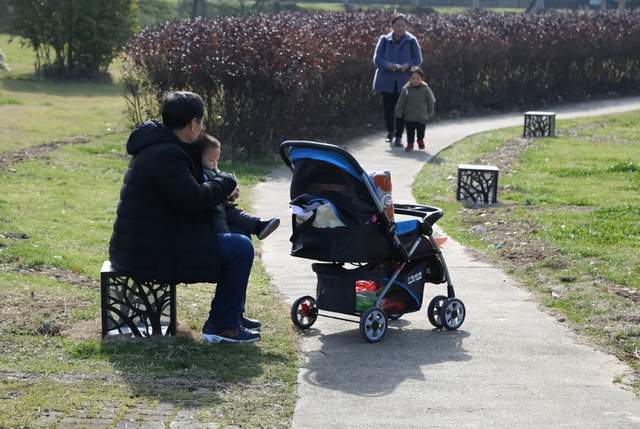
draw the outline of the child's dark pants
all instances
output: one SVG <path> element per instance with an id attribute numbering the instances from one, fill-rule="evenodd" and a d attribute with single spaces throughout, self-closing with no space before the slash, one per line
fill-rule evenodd
<path id="1" fill-rule="evenodd" d="M 227 224 L 231 232 L 241 234 L 251 238 L 251 234 L 255 234 L 259 218 L 251 215 L 234 206 L 225 206 L 225 213 Z"/>
<path id="2" fill-rule="evenodd" d="M 421 123 L 419 122 L 415 122 L 405 121 L 406 128 L 407 134 L 407 144 L 413 144 L 415 140 L 416 134 L 417 132 L 417 140 L 423 140 L 425 136 L 425 132 L 426 124 Z"/>

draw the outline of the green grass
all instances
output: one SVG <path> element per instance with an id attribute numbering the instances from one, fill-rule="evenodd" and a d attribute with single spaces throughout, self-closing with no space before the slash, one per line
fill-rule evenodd
<path id="1" fill-rule="evenodd" d="M 443 151 L 424 167 L 414 183 L 414 194 L 419 202 L 443 206 L 446 215 L 439 223 L 449 234 L 466 245 L 479 249 L 512 272 L 536 292 L 545 305 L 562 313 L 579 330 L 589 334 L 597 341 L 631 363 L 640 375 L 640 366 L 635 355 L 640 347 L 640 325 L 633 310 L 636 305 L 626 297 L 640 294 L 640 171 L 640 111 L 625 114 L 558 122 L 559 137 L 534 140 L 515 160 L 510 171 L 500 175 L 499 206 L 481 209 L 466 209 L 455 200 L 456 164 L 501 158 L 496 156 L 516 144 L 522 128 L 509 128 L 471 136 Z M 473 225 L 482 225 L 488 232 L 484 234 L 472 230 Z M 511 235 L 499 233 L 501 229 L 510 231 Z"/>
<path id="2" fill-rule="evenodd" d="M 195 400 L 201 404 L 195 408 L 198 414 L 220 423 L 256 427 L 286 426 L 292 414 L 295 401 L 294 393 L 298 359 L 286 313 L 272 295 L 268 279 L 261 265 L 257 262 L 251 275 L 248 302 L 248 313 L 261 317 L 265 325 L 262 342 L 244 347 L 206 345 L 187 337 L 141 340 L 117 340 L 102 342 L 97 339 L 76 340 L 62 336 L 40 336 L 27 329 L 5 329 L 0 336 L 0 367 L 4 371 L 39 375 L 31 380 L 20 381 L 0 380 L 0 398 L 6 398 L 5 391 L 21 392 L 14 400 L 0 399 L 0 427 L 32 426 L 44 409 L 54 410 L 70 417 L 85 409 L 99 410 L 107 406 L 122 415 L 135 402 L 175 403 L 179 406 L 190 406 Z M 53 286 L 50 280 L 40 277 L 1 273 L 0 278 L 12 296 L 22 296 L 14 302 L 29 310 L 25 302 L 33 299 L 29 294 L 17 295 L 33 289 L 38 294 L 55 294 L 57 300 L 67 299 L 67 306 L 78 307 L 80 289 L 58 284 Z M 214 288 L 210 285 L 189 285 L 178 288 L 178 317 L 183 326 L 199 329 L 208 312 L 208 304 Z M 88 298 L 85 305 L 93 311 L 82 311 L 67 320 L 62 307 L 54 305 L 46 307 L 52 311 L 48 317 L 73 331 L 75 322 L 97 315 L 99 296 L 98 290 L 84 290 Z M 58 392 L 63 388 L 65 401 L 60 403 L 61 395 L 45 395 L 46 391 Z M 203 396 L 194 392 L 200 385 L 211 390 Z M 29 316 L 20 318 L 21 323 L 30 320 Z M 58 379 L 71 380 L 62 383 Z"/>
<path id="3" fill-rule="evenodd" d="M 11 169 L 0 170 L 0 264 L 7 267 L 0 274 L 5 306 L 0 311 L 0 370 L 15 373 L 32 374 L 32 378 L 0 381 L 0 427 L 33 426 L 46 408 L 61 413 L 57 418 L 108 408 L 122 416 L 136 403 L 174 403 L 179 407 L 194 407 L 198 416 L 221 423 L 248 426 L 287 426 L 293 411 L 298 357 L 287 312 L 273 295 L 268 278 L 259 260 L 254 265 L 248 293 L 248 314 L 260 318 L 265 325 L 262 342 L 246 347 L 209 346 L 194 339 L 206 318 L 214 286 L 205 284 L 178 287 L 178 315 L 182 336 L 157 340 L 100 342 L 99 337 L 99 292 L 96 288 L 60 282 L 38 273 L 37 268 L 55 268 L 97 278 L 101 262 L 107 258 L 107 248 L 122 180 L 128 161 L 123 152 L 126 133 L 117 133 L 95 139 L 87 144 L 66 146 L 51 152 L 46 157 L 13 164 Z M 240 203 L 249 201 L 250 188 L 270 169 L 270 165 L 253 166 L 242 163 L 225 163 L 222 168 L 237 173 L 244 190 Z M 45 321 L 53 323 L 62 330 L 63 336 L 43 336 L 36 331 Z M 204 395 L 193 392 L 204 383 L 211 391 Z M 175 378 L 183 381 L 176 386 Z M 27 271 L 12 271 L 17 267 Z"/>
<path id="4" fill-rule="evenodd" d="M 345 10 L 342 3 L 318 2 L 297 2 L 296 5 L 303 10 L 312 11 L 337 12 L 341 12 Z M 359 5 L 356 6 L 359 7 Z"/>
<path id="5" fill-rule="evenodd" d="M 82 135 L 99 135 L 115 129 L 123 129 L 129 124 L 125 117 L 124 87 L 119 81 L 119 60 L 111 66 L 114 83 L 78 82 L 39 80 L 34 74 L 35 55 L 31 48 L 22 44 L 20 39 L 0 34 L 0 49 L 6 54 L 8 63 L 12 69 L 11 73 L 0 72 L 0 154 L 56 140 Z"/>

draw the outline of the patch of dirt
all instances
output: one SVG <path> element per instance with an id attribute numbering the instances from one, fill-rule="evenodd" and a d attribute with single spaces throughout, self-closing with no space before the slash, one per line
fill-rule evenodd
<path id="1" fill-rule="evenodd" d="M 101 319 L 99 314 L 95 319 L 79 321 L 67 327 L 59 333 L 60 335 L 75 340 L 101 339 Z"/>
<path id="2" fill-rule="evenodd" d="M 186 376 L 176 377 L 161 377 L 143 374 L 139 375 L 133 374 L 122 374 L 117 372 L 109 374 L 99 373 L 56 373 L 56 374 L 32 372 L 4 371 L 0 370 L 0 378 L 4 380 L 19 381 L 23 381 L 27 382 L 44 378 L 61 383 L 73 383 L 83 381 L 93 381 L 101 383 L 120 383 L 124 381 L 145 383 L 151 386 L 167 386 L 194 390 L 201 388 L 221 390 L 229 385 L 213 379 Z M 238 382 L 233 383 L 234 388 L 239 387 L 251 387 L 251 385 Z"/>
<path id="3" fill-rule="evenodd" d="M 87 307 L 93 303 L 84 298 L 51 294 L 46 290 L 26 294 L 6 289 L 3 293 L 3 304 L 0 310 L 0 335 L 5 332 L 45 335 L 59 335 L 64 329 L 72 324 L 72 312 L 80 308 Z"/>
<path id="4" fill-rule="evenodd" d="M 570 262 L 559 249 L 535 236 L 540 227 L 534 221 L 527 219 L 514 220 L 513 211 L 516 207 L 514 203 L 502 202 L 494 205 L 466 205 L 461 211 L 462 217 L 467 224 L 471 225 L 470 231 L 479 235 L 482 241 L 498 250 L 501 258 L 526 268 L 539 263 L 546 267 L 554 269 L 565 269 L 569 266 Z M 515 138 L 509 140 L 494 151 L 473 161 L 472 164 L 493 165 L 498 167 L 502 176 L 508 176 L 512 174 L 524 152 L 538 143 L 536 139 Z M 499 194 L 509 192 L 509 185 L 500 187 Z M 593 210 L 592 208 L 578 207 L 575 210 Z"/>
<path id="5" fill-rule="evenodd" d="M 0 233 L 0 238 L 10 239 L 13 240 L 26 240 L 30 238 L 27 234 L 23 233 L 10 232 L 6 232 L 4 233 Z"/>
<path id="6" fill-rule="evenodd" d="M 14 164 L 28 159 L 41 158 L 45 156 L 49 152 L 65 145 L 85 144 L 92 140 L 87 137 L 74 137 L 74 138 L 58 140 L 42 144 L 25 149 L 0 155 L 0 169 L 5 169 Z"/>
<path id="7" fill-rule="evenodd" d="M 59 282 L 79 287 L 100 288 L 100 283 L 98 280 L 67 270 L 60 269 L 56 267 L 50 267 L 46 266 L 29 268 L 24 268 L 17 265 L 5 264 L 0 265 L 0 270 L 17 272 L 23 274 L 36 274 L 48 277 Z"/>
<path id="8" fill-rule="evenodd" d="M 45 290 L 33 291 L 28 295 L 21 294 L 6 290 L 3 294 L 3 304 L 0 308 L 0 334 L 7 331 L 29 333 L 41 335 L 61 335 L 73 324 L 71 312 L 75 310 L 93 304 L 87 299 L 74 296 L 58 296 L 49 293 Z M 0 265 L 0 271 L 13 272 L 24 274 L 35 274 L 48 277 L 59 282 L 77 287 L 85 287 L 99 289 L 100 284 L 97 280 L 69 271 L 51 267 L 24 268 L 8 264 Z"/>
<path id="9" fill-rule="evenodd" d="M 537 144 L 536 139 L 515 138 L 509 140 L 495 151 L 483 157 L 478 158 L 472 162 L 472 164 L 491 165 L 498 167 L 500 171 L 500 175 L 511 175 L 513 167 L 517 164 L 523 153 L 529 148 Z"/>
<path id="10" fill-rule="evenodd" d="M 100 339 L 102 334 L 101 317 L 99 314 L 95 319 L 80 321 L 67 327 L 59 333 L 60 335 L 76 340 Z M 176 332 L 176 337 L 180 337 L 187 338 L 195 342 L 200 342 L 201 338 L 200 333 L 190 328 L 188 324 L 177 321 Z M 123 340 L 114 338 L 113 340 Z M 111 339 L 107 339 L 109 342 Z"/>
<path id="11" fill-rule="evenodd" d="M 613 284 L 607 284 L 607 289 L 612 292 L 619 296 L 629 300 L 637 304 L 640 304 L 640 294 L 638 291 L 634 290 L 624 287 Z M 640 315 L 633 320 L 640 325 Z"/>
<path id="12" fill-rule="evenodd" d="M 0 154 L 0 170 L 7 169 L 11 171 L 13 170 L 9 167 L 17 163 L 30 159 L 47 159 L 47 154 L 50 152 L 63 146 L 72 145 L 85 144 L 90 142 L 97 138 L 123 131 L 121 130 L 113 130 L 107 132 L 90 136 L 78 136 L 64 139 L 56 140 L 46 143 L 8 153 Z"/>

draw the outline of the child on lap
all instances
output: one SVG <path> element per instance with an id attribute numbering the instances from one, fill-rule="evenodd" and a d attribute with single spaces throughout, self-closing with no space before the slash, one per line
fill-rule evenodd
<path id="1" fill-rule="evenodd" d="M 252 234 L 256 235 L 258 239 L 263 240 L 279 227 L 280 219 L 274 218 L 264 221 L 238 208 L 235 202 L 239 196 L 239 189 L 236 189 L 230 196 L 226 203 L 217 207 L 214 216 L 214 221 L 216 225 L 216 229 L 218 233 L 237 233 L 242 234 L 250 238 Z M 203 134 L 200 139 L 196 142 L 201 148 L 201 159 L 204 177 L 204 181 L 211 181 L 222 172 L 218 168 L 218 164 L 221 152 L 221 144 L 216 138 L 208 134 Z"/>

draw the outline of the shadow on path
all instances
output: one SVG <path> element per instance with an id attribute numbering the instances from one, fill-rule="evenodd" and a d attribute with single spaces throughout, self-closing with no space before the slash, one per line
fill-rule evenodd
<path id="1" fill-rule="evenodd" d="M 412 380 L 425 381 L 428 377 L 429 371 L 427 367 L 448 362 L 470 361 L 472 357 L 462 344 L 471 334 L 463 330 L 457 331 L 443 331 L 432 329 L 412 329 L 412 323 L 401 319 L 391 323 L 383 342 L 378 345 L 371 345 L 363 340 L 358 329 L 349 329 L 346 325 L 344 331 L 324 335 L 316 330 L 309 330 L 304 337 L 317 337 L 320 343 L 319 349 L 308 353 L 303 380 L 315 386 L 359 396 L 377 397 L 384 396 L 394 391 L 403 382 Z"/>

